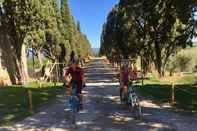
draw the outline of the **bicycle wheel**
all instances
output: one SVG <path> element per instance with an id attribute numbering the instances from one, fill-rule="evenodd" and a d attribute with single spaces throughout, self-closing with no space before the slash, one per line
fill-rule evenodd
<path id="1" fill-rule="evenodd" d="M 71 112 L 71 122 L 74 126 L 76 123 L 76 112 L 77 111 L 73 110 Z"/>
<path id="2" fill-rule="evenodd" d="M 141 119 L 142 114 L 141 111 L 141 107 L 139 103 L 138 102 L 136 103 L 135 104 L 133 108 L 135 109 L 133 109 L 135 118 L 137 119 Z"/>
<path id="3" fill-rule="evenodd" d="M 76 115 L 78 108 L 78 100 L 77 96 L 72 96 L 70 100 L 71 114 L 71 120 L 72 124 L 74 124 L 75 126 L 76 122 Z"/>
<path id="4" fill-rule="evenodd" d="M 129 111 L 130 109 L 133 113 L 133 105 L 134 107 L 133 102 L 133 95 L 130 93 L 129 92 L 128 99 L 128 103 Z"/>

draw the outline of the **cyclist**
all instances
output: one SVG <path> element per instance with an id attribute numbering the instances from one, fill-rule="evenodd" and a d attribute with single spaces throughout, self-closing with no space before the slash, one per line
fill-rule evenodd
<path id="1" fill-rule="evenodd" d="M 62 86 L 67 87 L 66 89 L 68 94 L 70 94 L 71 83 L 70 82 L 70 77 L 66 76 L 65 78 L 65 73 L 67 72 L 67 68 L 69 68 L 73 65 L 72 64 L 75 60 L 75 53 L 73 50 L 70 55 L 70 57 L 68 63 L 68 67 L 65 67 L 63 70 L 63 76 L 64 80 L 63 78 L 64 85 Z"/>
<path id="2" fill-rule="evenodd" d="M 137 66 L 135 61 L 133 64 L 133 80 L 137 80 L 137 73 L 138 71 Z"/>
<path id="3" fill-rule="evenodd" d="M 130 69 L 130 80 L 134 81 L 137 80 L 137 69 L 136 62 L 135 62 L 131 65 L 133 65 Z M 132 67 L 133 67 L 133 68 L 132 69 Z"/>
<path id="4" fill-rule="evenodd" d="M 83 59 L 81 55 L 78 55 L 78 58 L 80 66 L 83 67 Z"/>
<path id="5" fill-rule="evenodd" d="M 73 50 L 70 55 L 70 60 L 69 58 L 68 66 L 72 66 L 71 65 L 75 60 L 75 52 Z"/>
<path id="6" fill-rule="evenodd" d="M 120 70 L 120 98 L 122 102 L 124 98 L 123 97 L 125 96 L 122 96 L 124 92 L 125 95 L 128 91 L 129 78 L 130 74 L 129 64 L 127 60 L 124 60 L 123 63 L 123 65 Z"/>
<path id="7" fill-rule="evenodd" d="M 77 97 L 79 98 L 80 102 L 80 108 L 82 108 L 82 94 L 81 96 L 82 92 L 82 89 L 85 85 L 84 72 L 82 68 L 80 68 L 79 63 L 79 61 L 77 60 L 73 60 L 71 64 L 70 62 L 70 66 L 65 73 L 65 78 L 70 75 L 71 75 L 71 85 L 72 89 L 75 87 L 73 87 L 76 83 L 77 87 Z"/>

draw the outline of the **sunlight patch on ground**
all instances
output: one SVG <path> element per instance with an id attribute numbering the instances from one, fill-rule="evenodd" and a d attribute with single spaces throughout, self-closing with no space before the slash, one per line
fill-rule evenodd
<path id="1" fill-rule="evenodd" d="M 171 103 L 166 103 L 162 104 L 162 107 L 165 108 L 171 108 L 173 107 L 169 104 Z"/>
<path id="2" fill-rule="evenodd" d="M 155 123 L 151 124 L 151 127 L 157 128 L 158 131 L 158 128 L 162 129 L 166 128 L 170 128 L 168 126 L 160 123 Z M 150 131 L 155 131 L 157 129 L 153 129 Z"/>
<path id="3" fill-rule="evenodd" d="M 97 73 L 87 73 L 87 76 L 94 75 L 116 75 L 118 73 L 114 72 L 110 72 L 108 73 L 97 72 L 99 73 L 95 72 Z M 95 69 L 98 70 L 99 70 L 99 69 Z M 99 68 L 101 69 L 103 68 Z"/>
<path id="4" fill-rule="evenodd" d="M 120 100 L 119 96 L 116 96 L 108 95 L 103 98 L 108 99 L 109 99 L 113 101 L 114 102 L 120 102 Z"/>
<path id="5" fill-rule="evenodd" d="M 139 123 L 138 125 L 142 126 L 146 126 L 148 124 L 144 122 Z"/>
<path id="6" fill-rule="evenodd" d="M 16 128 L 21 128 L 25 125 L 21 124 L 18 124 L 17 123 Z"/>
<path id="7" fill-rule="evenodd" d="M 80 122 L 75 123 L 80 126 L 81 125 L 89 125 L 93 123 L 90 121 L 78 121 Z"/>
<path id="8" fill-rule="evenodd" d="M 71 131 L 71 130 L 59 128 L 53 128 L 44 130 L 42 131 Z"/>
<path id="9" fill-rule="evenodd" d="M 86 83 L 86 86 L 118 86 L 119 84 L 119 82 L 111 83 L 100 82 L 98 83 Z"/>
<path id="10" fill-rule="evenodd" d="M 154 108 L 159 109 L 161 109 L 161 107 L 155 104 L 150 101 L 145 100 L 141 100 L 143 101 L 140 101 L 140 105 L 144 107 Z"/>
<path id="11" fill-rule="evenodd" d="M 111 119 L 112 119 L 113 123 L 118 124 L 124 124 L 129 122 L 130 121 L 135 120 L 133 118 L 122 115 L 124 114 L 122 114 L 118 113 L 114 114 L 108 117 Z"/>
<path id="12" fill-rule="evenodd" d="M 152 114 L 148 113 L 143 113 L 143 116 L 152 116 Z"/>
<path id="13" fill-rule="evenodd" d="M 47 115 L 47 113 L 45 112 L 40 112 L 39 114 L 43 115 Z"/>
<path id="14" fill-rule="evenodd" d="M 78 112 L 81 114 L 87 114 L 88 112 L 88 110 L 82 110 Z"/>

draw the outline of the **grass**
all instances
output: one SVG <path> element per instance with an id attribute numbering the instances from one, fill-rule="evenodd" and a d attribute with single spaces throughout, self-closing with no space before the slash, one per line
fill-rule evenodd
<path id="1" fill-rule="evenodd" d="M 3 88 L 0 89 L 0 125 L 4 125 L 9 124 L 16 121 L 21 120 L 28 116 L 32 115 L 29 111 L 28 93 L 28 90 L 32 90 L 33 108 L 34 113 L 38 112 L 41 107 L 50 103 L 56 98 L 61 96 L 62 94 L 62 90 L 63 90 L 62 86 L 45 86 L 42 88 L 36 88 L 31 85 L 31 86 L 22 87 L 16 86 L 9 87 Z"/>
<path id="2" fill-rule="evenodd" d="M 194 74 L 187 75 L 181 79 L 175 82 L 178 84 L 196 84 L 197 82 L 197 74 L 196 73 Z"/>
<path id="3" fill-rule="evenodd" d="M 193 83 L 196 83 L 196 74 L 192 74 L 194 75 L 189 75 L 184 77 L 176 82 L 175 87 L 175 98 L 176 102 L 174 106 L 175 111 L 183 112 L 187 113 L 191 113 L 197 115 L 197 85 Z M 165 82 L 166 83 L 158 81 L 160 80 L 154 80 L 157 79 L 153 77 L 148 80 L 145 80 L 145 84 L 142 88 L 138 86 L 140 88 L 137 88 L 137 92 L 143 96 L 152 99 L 155 103 L 160 104 L 162 104 L 171 102 L 171 91 L 172 93 L 171 87 L 172 87 L 170 83 L 169 84 Z"/>
<path id="4" fill-rule="evenodd" d="M 27 60 L 28 68 L 29 70 L 33 70 L 33 62 L 31 58 L 28 58 Z M 39 65 L 39 61 L 35 56 L 35 62 L 34 60 L 35 63 L 34 64 L 35 68 L 39 68 L 40 66 Z"/>

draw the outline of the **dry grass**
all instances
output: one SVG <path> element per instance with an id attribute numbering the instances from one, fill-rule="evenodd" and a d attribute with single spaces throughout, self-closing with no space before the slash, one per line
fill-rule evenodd
<path id="1" fill-rule="evenodd" d="M 184 76 L 179 73 L 176 73 L 178 74 L 174 74 L 173 76 L 166 76 L 162 78 L 158 79 L 162 82 L 171 82 L 169 83 L 175 82 L 183 78 Z"/>
<path id="2" fill-rule="evenodd" d="M 10 84 L 10 82 L 8 74 L 5 70 L 1 69 L 0 70 L 0 87 L 2 87 L 6 86 Z"/>

